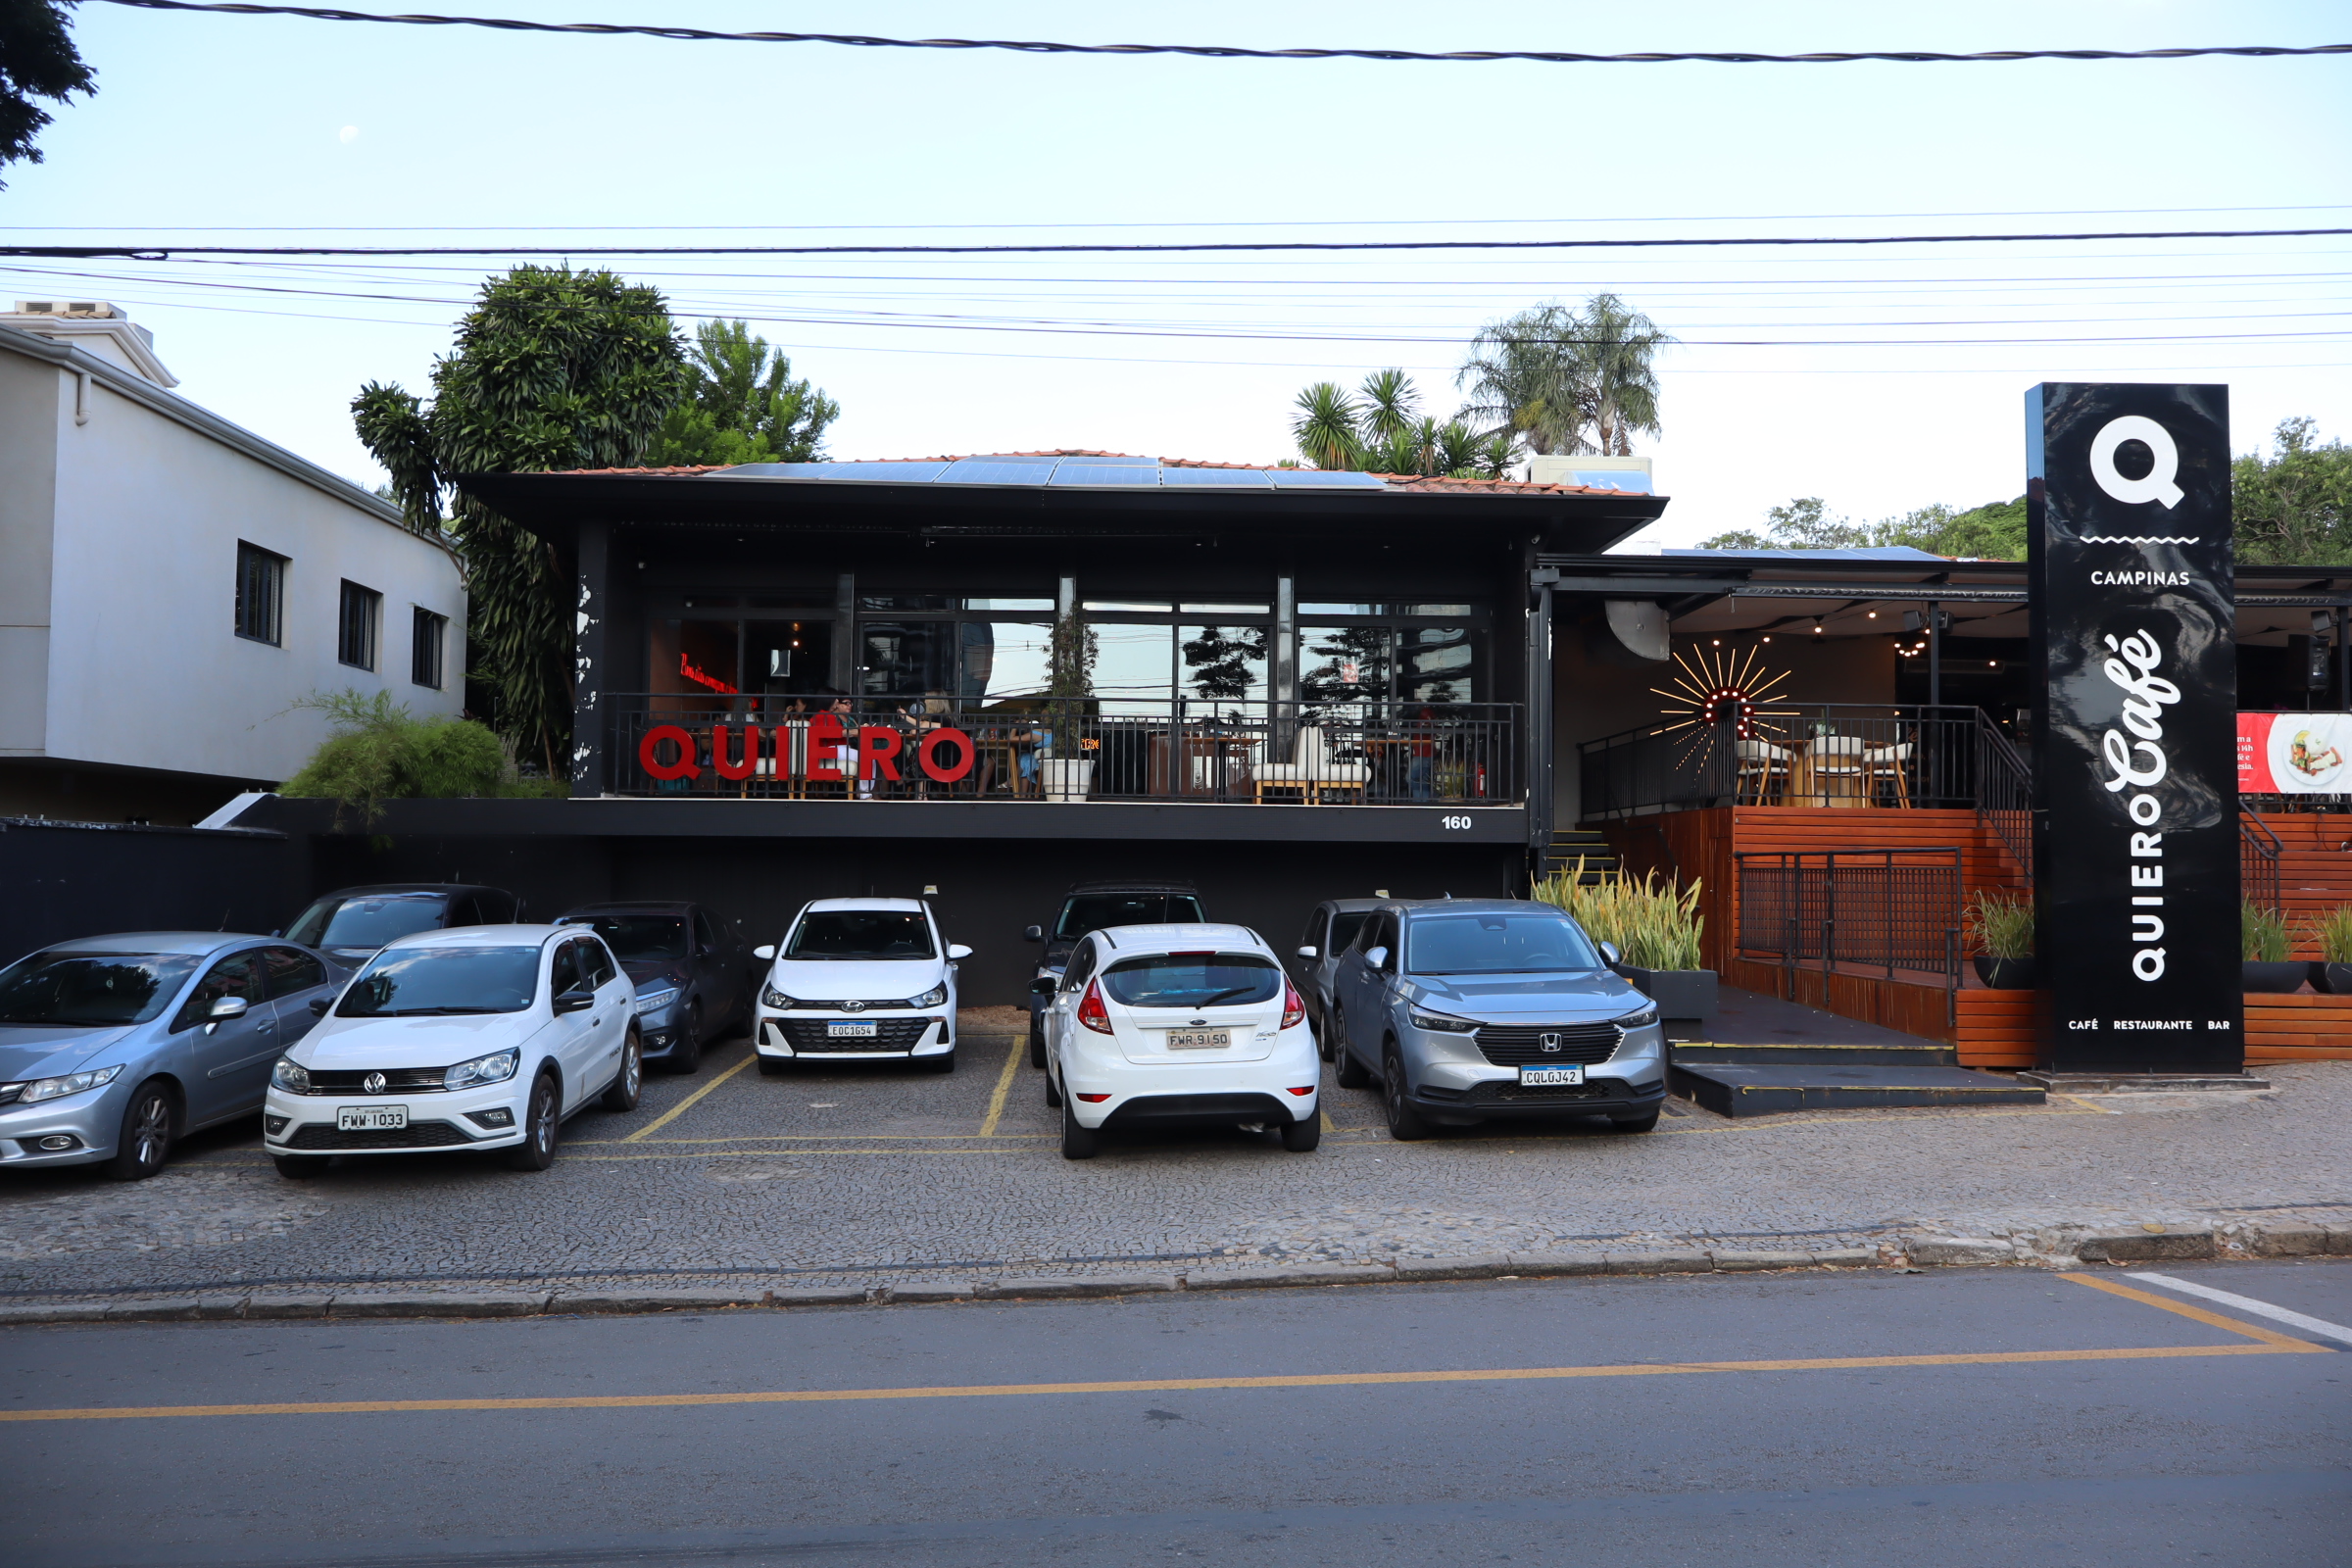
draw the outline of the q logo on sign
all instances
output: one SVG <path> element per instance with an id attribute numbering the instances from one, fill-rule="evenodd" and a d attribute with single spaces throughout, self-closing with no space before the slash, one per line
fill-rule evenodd
<path id="1" fill-rule="evenodd" d="M 2178 448 L 2169 432 L 2155 420 L 2141 416 L 2123 416 L 2109 421 L 2096 435 L 2089 450 L 2090 472 L 2101 490 L 2114 499 L 2130 504 L 2161 502 L 2168 511 L 2180 504 L 2184 494 L 2175 481 L 2180 463 Z M 2140 478 L 2126 477 L 2117 469 L 2115 460 L 2121 445 L 2130 439 L 2143 442 L 2154 456 L 2151 470 Z"/>

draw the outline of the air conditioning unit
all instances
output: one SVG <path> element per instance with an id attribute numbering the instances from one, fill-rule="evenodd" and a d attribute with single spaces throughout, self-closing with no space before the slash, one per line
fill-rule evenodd
<path id="1" fill-rule="evenodd" d="M 16 302 L 16 314 L 48 316 L 72 318 L 94 319 L 112 318 L 119 315 L 111 303 L 100 301 L 20 301 Z"/>

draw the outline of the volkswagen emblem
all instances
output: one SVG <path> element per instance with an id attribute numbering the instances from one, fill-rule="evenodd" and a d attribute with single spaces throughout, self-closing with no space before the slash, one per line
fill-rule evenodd
<path id="1" fill-rule="evenodd" d="M 864 1011 L 868 1004 L 865 1001 L 847 1001 L 842 1004 L 843 1010 L 851 1012 Z"/>
<path id="2" fill-rule="evenodd" d="M 362 1080 L 362 1088 L 366 1094 L 374 1095 L 382 1093 L 385 1089 L 387 1081 L 385 1075 L 379 1071 L 369 1073 Z"/>
<path id="3" fill-rule="evenodd" d="M 1563 1035 L 1558 1032 L 1544 1032 L 1540 1037 L 1541 1049 L 1546 1053 L 1558 1053 L 1563 1047 Z"/>

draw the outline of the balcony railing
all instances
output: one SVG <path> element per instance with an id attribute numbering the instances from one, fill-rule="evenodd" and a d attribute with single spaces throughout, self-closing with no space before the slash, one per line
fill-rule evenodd
<path id="1" fill-rule="evenodd" d="M 1936 977 L 1947 991 L 1947 1022 L 1952 1021 L 1959 984 L 1963 922 L 1961 851 L 1955 847 L 1822 852 L 1750 852 L 1735 854 L 1738 890 L 1738 948 L 1742 956 L 1774 959 L 1787 971 L 1816 963 L 1825 975 L 1868 966 L 1893 979 L 1900 970 Z"/>
<path id="2" fill-rule="evenodd" d="M 822 699 L 639 694 L 607 697 L 608 793 L 630 796 L 858 801 L 1148 801 L 1277 805 L 1515 805 L 1523 801 L 1518 705 L 1398 702 L 1294 703 L 1193 700 L 1154 703 L 1110 699 L 1028 699 L 990 703 L 940 698 L 831 704 Z"/>
<path id="3" fill-rule="evenodd" d="M 1650 726 L 1585 743 L 1580 749 L 1581 813 L 1586 820 L 1623 819 L 1659 811 L 1738 805 L 1849 807 L 2023 808 L 2016 782 L 2024 766 L 2012 748 L 1987 757 L 1998 736 L 1973 707 L 1792 705 L 1711 723 Z"/>

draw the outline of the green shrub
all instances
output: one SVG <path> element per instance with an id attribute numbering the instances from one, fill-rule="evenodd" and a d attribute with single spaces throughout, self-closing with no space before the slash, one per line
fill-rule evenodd
<path id="1" fill-rule="evenodd" d="M 2266 908 L 2249 901 L 2241 903 L 2241 944 L 2243 960 L 2250 962 L 2282 962 L 2287 960 L 2289 946 L 2287 922 L 2283 913 Z"/>
<path id="2" fill-rule="evenodd" d="M 2329 963 L 2352 963 L 2352 906 L 2338 906 L 2327 913 L 2308 922 L 2307 930 L 2323 960 Z"/>
<path id="3" fill-rule="evenodd" d="M 369 698 L 349 690 L 334 694 L 315 694 L 293 706 L 327 713 L 331 731 L 301 770 L 279 787 L 281 796 L 333 799 L 339 802 L 338 819 L 349 809 L 371 823 L 381 815 L 380 803 L 387 799 L 497 797 L 514 788 L 503 749 L 494 733 L 476 721 L 443 718 L 418 720 L 382 691 Z"/>
<path id="4" fill-rule="evenodd" d="M 1969 902 L 1965 915 L 1970 942 L 1985 956 L 2004 959 L 2024 959 L 2034 956 L 2035 931 L 2034 905 L 2028 898 L 1982 889 Z"/>
<path id="5" fill-rule="evenodd" d="M 1537 881 L 1532 897 L 1567 910 L 1595 942 L 1614 943 L 1624 964 L 1655 970 L 1694 970 L 1700 968 L 1704 917 L 1696 910 L 1702 883 L 1695 881 L 1680 891 L 1672 879 L 1660 879 L 1653 870 L 1638 881 L 1624 874 L 1604 875 L 1592 884 L 1584 883 L 1585 863 L 1581 858 L 1574 868 Z"/>

